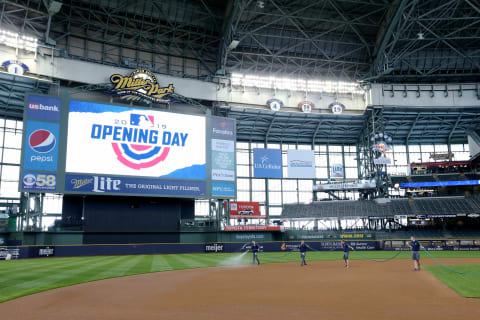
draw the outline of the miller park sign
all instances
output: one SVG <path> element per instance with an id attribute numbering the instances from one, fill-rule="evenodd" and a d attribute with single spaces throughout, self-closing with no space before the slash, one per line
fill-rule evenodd
<path id="1" fill-rule="evenodd" d="M 164 103 L 169 101 L 169 95 L 174 93 L 174 86 L 171 84 L 162 87 L 158 82 L 157 78 L 150 70 L 143 68 L 139 68 L 126 75 L 114 74 L 110 76 L 110 81 L 114 86 L 111 90 L 106 92 L 106 94 L 118 97 L 122 99 L 133 101 L 144 101 L 148 103 Z"/>

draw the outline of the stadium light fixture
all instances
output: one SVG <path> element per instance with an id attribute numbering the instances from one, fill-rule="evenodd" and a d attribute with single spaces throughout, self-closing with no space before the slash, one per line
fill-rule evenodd
<path id="1" fill-rule="evenodd" d="M 344 94 L 354 94 L 363 95 L 365 91 L 361 88 L 360 83 L 352 82 L 325 80 L 300 79 L 281 77 L 265 76 L 251 75 L 247 74 L 233 73 L 231 76 L 231 84 L 234 86 L 240 86 L 262 88 L 266 89 L 283 90 L 306 92 L 318 92 Z"/>
<path id="2" fill-rule="evenodd" d="M 38 44 L 38 40 L 36 38 L 30 37 L 13 32 L 5 30 L 0 30 L 0 44 L 3 44 L 7 46 L 28 51 L 35 52 L 37 51 Z"/>

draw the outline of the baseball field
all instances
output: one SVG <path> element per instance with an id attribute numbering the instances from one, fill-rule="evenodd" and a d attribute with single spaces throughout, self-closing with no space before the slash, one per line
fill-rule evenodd
<path id="1" fill-rule="evenodd" d="M 238 253 L 107 256 L 15 260 L 0 262 L 0 313 L 3 319 L 218 319 L 227 317 L 233 319 L 275 317 L 279 319 L 305 318 L 310 319 L 410 319 L 414 318 L 439 319 L 480 319 L 480 294 L 480 252 L 431 252 L 441 265 L 423 253 L 422 262 L 425 267 L 421 272 L 414 272 L 409 252 L 402 252 L 395 259 L 384 262 L 374 262 L 393 257 L 396 252 L 378 251 L 374 252 L 351 253 L 350 269 L 344 268 L 341 252 L 308 252 L 308 266 L 300 267 L 298 252 L 260 253 L 261 266 L 251 266 L 251 255 Z"/>

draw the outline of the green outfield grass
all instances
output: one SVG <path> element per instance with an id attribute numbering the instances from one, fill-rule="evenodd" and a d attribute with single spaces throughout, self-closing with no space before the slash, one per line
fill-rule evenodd
<path id="1" fill-rule="evenodd" d="M 437 278 L 446 284 L 451 288 L 461 295 L 468 298 L 480 298 L 480 276 L 476 275 L 465 275 L 457 274 L 453 272 L 446 270 L 440 266 L 426 266 L 423 268 L 427 270 Z M 456 271 L 470 273 L 480 274 L 480 265 L 449 265 L 448 267 Z"/>
<path id="2" fill-rule="evenodd" d="M 0 261 L 0 302 L 47 290 L 91 281 L 137 274 L 185 269 L 247 264 L 251 263 L 251 254 L 240 257 L 240 253 L 215 253 L 210 254 L 187 254 L 153 255 L 111 256 L 79 257 L 71 258 L 53 258 Z M 298 252 L 276 252 L 274 253 L 260 253 L 261 263 L 299 262 Z M 307 258 L 310 261 L 342 260 L 342 252 L 336 251 L 328 252 L 309 252 Z M 433 252 L 434 256 L 440 258 L 480 258 L 480 252 Z M 445 275 L 440 278 L 457 291 L 455 287 L 444 280 L 448 278 L 453 283 L 459 283 L 461 288 L 467 288 L 467 282 L 476 279 L 476 297 L 480 297 L 480 277 L 470 277 L 463 282 Z M 379 251 L 371 251 L 362 253 L 372 259 L 384 259 L 393 257 L 397 252 Z M 396 258 L 410 258 L 410 252 L 403 252 Z M 362 259 L 357 253 L 351 252 L 350 259 Z M 431 272 L 435 275 L 436 269 L 432 267 Z"/>

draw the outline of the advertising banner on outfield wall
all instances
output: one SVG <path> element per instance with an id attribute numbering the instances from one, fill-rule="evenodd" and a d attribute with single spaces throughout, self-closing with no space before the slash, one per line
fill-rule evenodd
<path id="1" fill-rule="evenodd" d="M 259 202 L 249 202 L 235 201 L 231 201 L 230 204 L 230 218 L 266 218 L 266 216 L 265 215 L 261 216 Z"/>
<path id="2" fill-rule="evenodd" d="M 314 150 L 288 150 L 288 178 L 294 178 L 315 179 L 315 171 Z"/>
<path id="3" fill-rule="evenodd" d="M 254 225 L 241 225 L 237 226 L 225 226 L 224 231 L 282 231 L 283 227 L 278 226 L 274 226 Z"/>
<path id="4" fill-rule="evenodd" d="M 273 149 L 253 148 L 254 173 L 254 177 L 259 178 L 283 178 L 282 165 L 282 155 L 280 149 Z"/>

